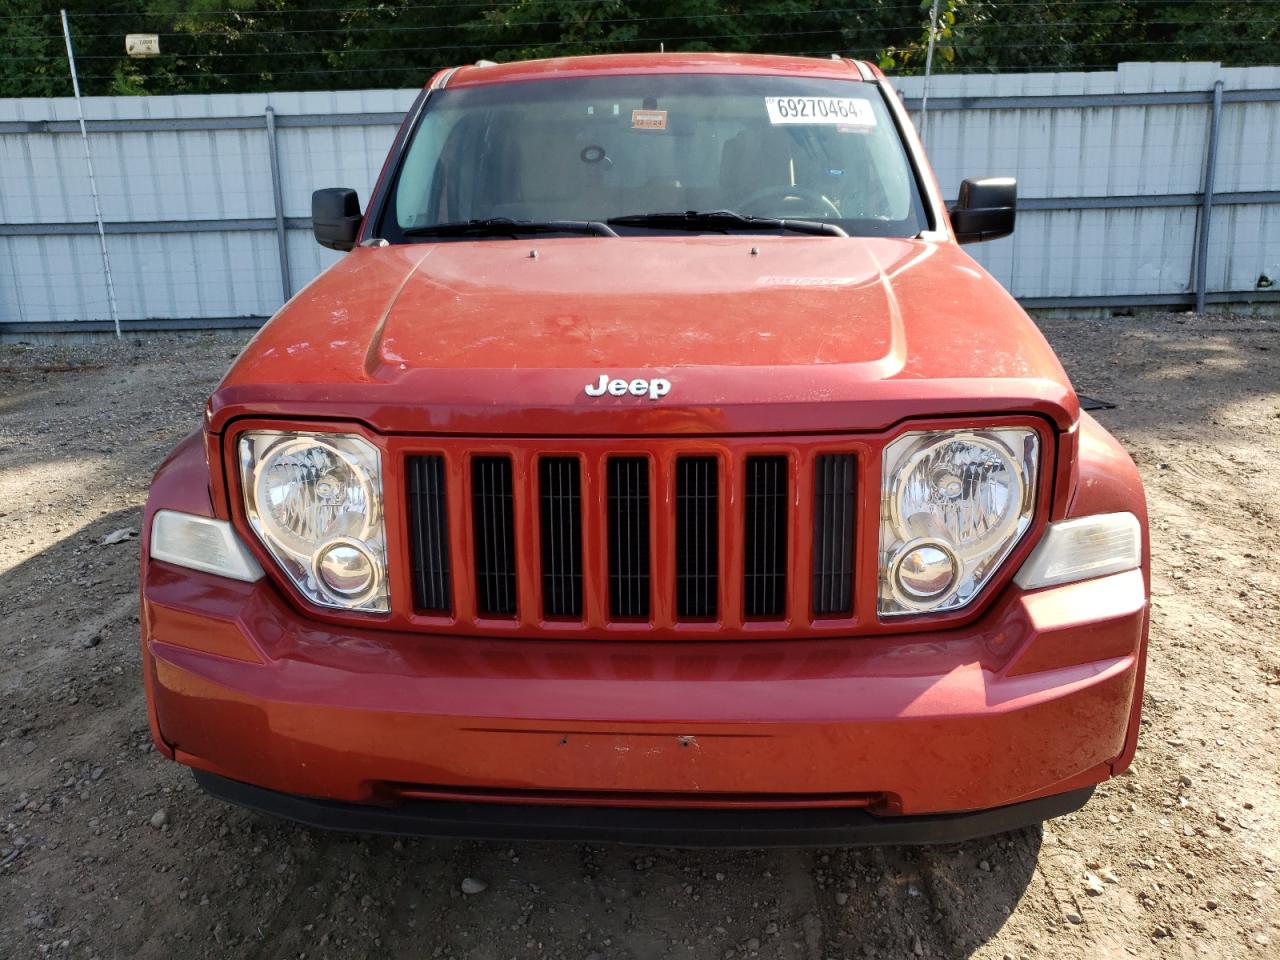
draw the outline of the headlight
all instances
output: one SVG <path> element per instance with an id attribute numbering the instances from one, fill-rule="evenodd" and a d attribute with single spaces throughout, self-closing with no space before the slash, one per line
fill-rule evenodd
<path id="1" fill-rule="evenodd" d="M 246 513 L 253 530 L 287 575 L 310 600 L 322 605 L 346 609 L 386 611 L 389 607 L 386 583 L 386 550 L 382 503 L 381 463 L 378 450 L 358 435 L 257 431 L 241 436 L 239 452 Z"/>
<path id="2" fill-rule="evenodd" d="M 1030 525 L 1034 509 L 1038 459 L 1038 434 L 1027 428 L 906 433 L 889 445 L 884 452 L 880 542 L 879 613 L 884 616 L 947 611 L 963 607 L 979 592 Z"/>

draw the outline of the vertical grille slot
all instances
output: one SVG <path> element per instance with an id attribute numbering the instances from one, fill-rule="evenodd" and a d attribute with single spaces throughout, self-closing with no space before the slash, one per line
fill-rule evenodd
<path id="1" fill-rule="evenodd" d="M 677 460 L 676 493 L 676 569 L 677 615 L 681 618 L 714 618 L 717 612 L 718 564 L 718 460 L 714 457 L 682 457 Z"/>
<path id="2" fill-rule="evenodd" d="M 851 614 L 852 610 L 852 579 L 855 494 L 855 460 L 853 454 L 826 454 L 816 457 L 813 520 L 813 555 L 812 578 L 813 613 L 817 615 Z"/>
<path id="3" fill-rule="evenodd" d="M 788 463 L 786 456 L 757 456 L 746 458 L 746 473 L 744 559 L 744 612 L 747 617 L 767 618 L 782 617 L 786 610 Z"/>
<path id="4" fill-rule="evenodd" d="M 547 616 L 580 618 L 582 613 L 582 571 L 580 465 L 578 459 L 570 457 L 544 457 L 539 460 L 540 512 L 543 606 Z"/>
<path id="5" fill-rule="evenodd" d="M 446 506 L 446 486 L 443 456 L 435 455 L 408 457 L 409 533 L 415 608 L 422 611 L 447 612 L 451 607 L 450 563 Z"/>
<path id="6" fill-rule="evenodd" d="M 647 618 L 650 610 L 649 465 L 646 457 L 618 457 L 609 459 L 607 468 L 610 610 L 614 618 Z"/>
<path id="7" fill-rule="evenodd" d="M 516 562 L 513 507 L 512 466 L 509 457 L 474 457 L 471 462 L 472 502 L 477 603 L 479 612 L 486 615 L 515 616 L 517 609 Z"/>

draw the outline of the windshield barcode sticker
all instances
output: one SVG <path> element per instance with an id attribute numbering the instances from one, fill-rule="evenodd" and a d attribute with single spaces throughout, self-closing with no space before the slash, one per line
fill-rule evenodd
<path id="1" fill-rule="evenodd" d="M 665 130 L 667 126 L 667 118 L 668 114 L 667 110 L 645 109 L 632 110 L 632 129 Z"/>
<path id="2" fill-rule="evenodd" d="M 765 103 L 771 124 L 826 124 L 863 127 L 874 127 L 877 121 L 869 100 L 854 98 L 816 97 L 765 97 Z"/>

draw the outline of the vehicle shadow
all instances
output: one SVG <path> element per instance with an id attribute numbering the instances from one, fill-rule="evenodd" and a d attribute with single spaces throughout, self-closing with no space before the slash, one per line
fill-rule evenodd
<path id="1" fill-rule="evenodd" d="M 368 938 L 380 942 L 381 955 L 499 958 L 539 955 L 647 960 L 683 956 L 699 958 L 968 957 L 1002 928 L 1033 879 L 1043 835 L 1038 827 L 961 844 L 932 848 L 884 847 L 825 850 L 679 850 L 624 846 L 365 840 L 284 827 L 272 820 L 256 819 L 256 827 L 276 837 L 282 830 L 299 857 L 298 874 L 270 922 L 273 937 L 249 955 L 264 958 L 354 945 Z"/>

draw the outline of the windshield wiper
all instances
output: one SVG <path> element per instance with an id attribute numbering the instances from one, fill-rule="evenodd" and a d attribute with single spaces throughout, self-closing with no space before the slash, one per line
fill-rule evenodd
<path id="1" fill-rule="evenodd" d="M 776 230 L 814 235 L 823 235 L 848 238 L 848 234 L 839 226 L 812 220 L 771 218 L 745 215 L 729 210 L 710 211 L 664 212 L 629 215 L 609 218 L 606 223 L 612 226 L 636 227 L 675 230 L 738 232 Z"/>
<path id="2" fill-rule="evenodd" d="M 493 217 L 466 221 L 449 222 L 408 228 L 402 231 L 405 237 L 516 237 L 522 235 L 564 233 L 616 237 L 617 233 L 604 223 L 598 221 L 570 220 L 530 221 L 501 217 Z"/>

